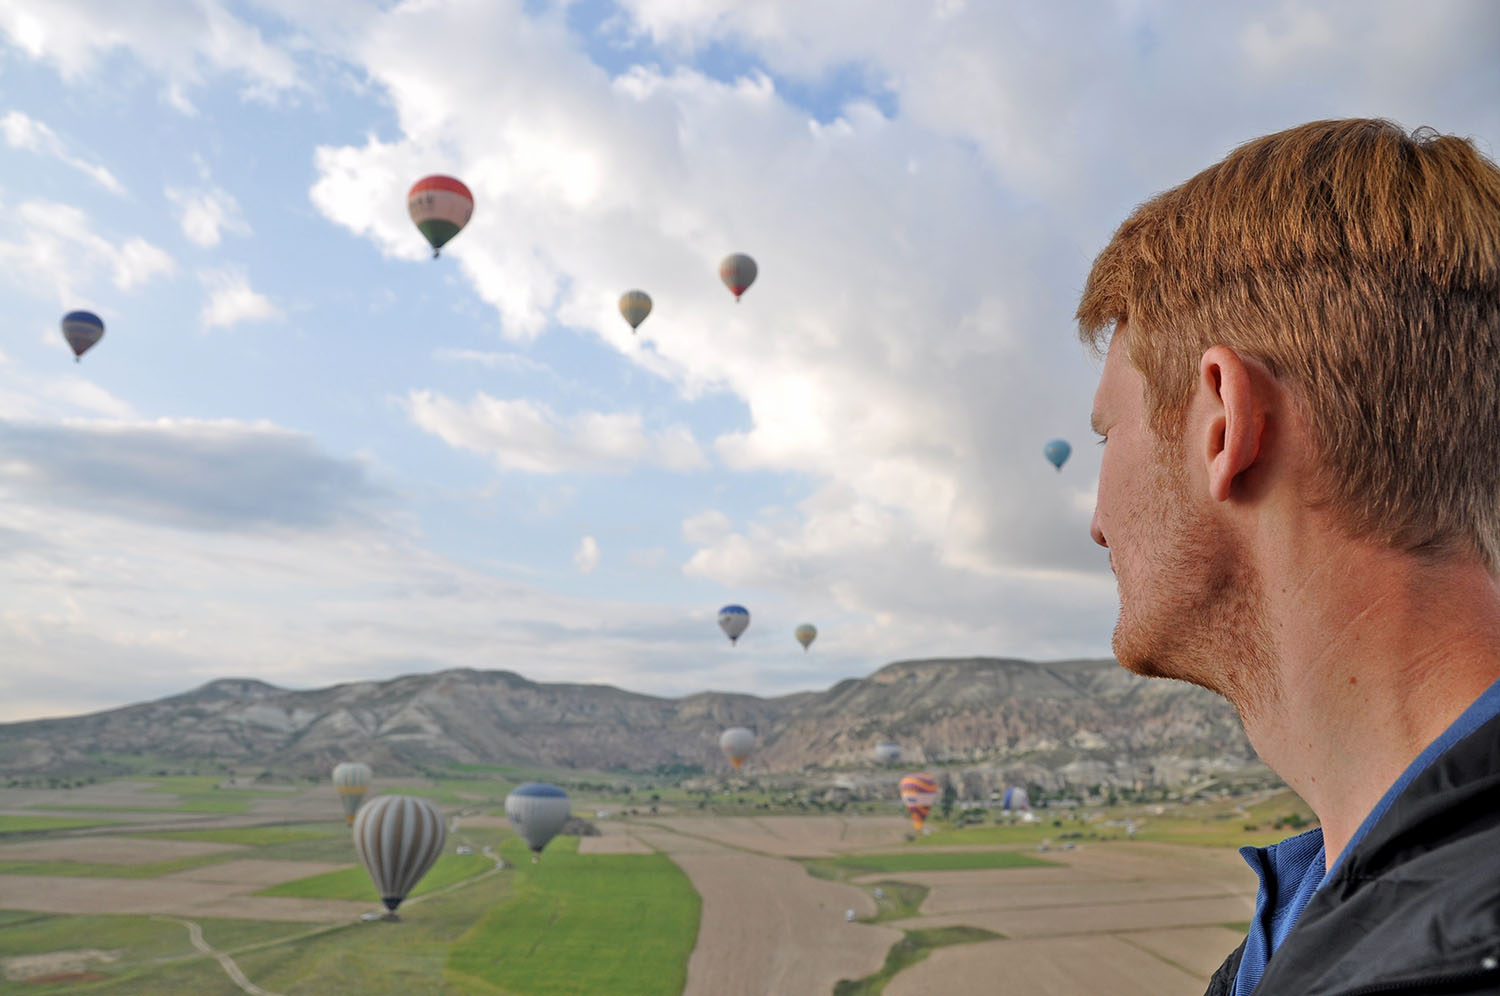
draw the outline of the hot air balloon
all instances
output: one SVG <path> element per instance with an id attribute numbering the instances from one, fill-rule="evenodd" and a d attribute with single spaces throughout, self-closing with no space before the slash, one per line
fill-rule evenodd
<path id="1" fill-rule="evenodd" d="M 1024 787 L 1014 786 L 1006 788 L 1003 796 L 1002 809 L 1006 811 L 1012 811 L 1029 810 L 1031 807 L 1028 794 Z"/>
<path id="2" fill-rule="evenodd" d="M 932 775 L 924 773 L 913 773 L 902 778 L 899 787 L 901 798 L 909 813 L 916 831 L 920 832 L 931 809 L 939 794 L 938 782 Z"/>
<path id="3" fill-rule="evenodd" d="M 543 849 L 563 827 L 571 815 L 571 805 L 567 793 L 555 785 L 531 782 L 522 784 L 507 795 L 505 802 L 506 815 L 517 833 L 533 852 L 533 863 L 537 862 Z"/>
<path id="4" fill-rule="evenodd" d="M 356 851 L 370 876 L 387 910 L 386 919 L 399 919 L 394 912 L 443 851 L 446 835 L 441 816 L 432 803 L 420 798 L 396 795 L 382 795 L 360 807 L 353 820 L 353 838 Z"/>
<path id="5" fill-rule="evenodd" d="M 61 330 L 70 347 L 75 354 L 75 362 L 79 362 L 83 354 L 99 342 L 104 333 L 104 324 L 100 318 L 91 312 L 79 310 L 67 313 L 61 320 Z"/>
<path id="6" fill-rule="evenodd" d="M 1071 452 L 1071 445 L 1064 439 L 1055 439 L 1046 443 L 1043 449 L 1046 459 L 1050 462 L 1060 471 L 1063 465 L 1069 457 Z"/>
<path id="7" fill-rule="evenodd" d="M 332 779 L 346 814 L 347 821 L 351 824 L 371 781 L 372 773 L 368 765 L 356 762 L 345 762 L 337 765 L 333 770 Z"/>
<path id="8" fill-rule="evenodd" d="M 874 755 L 877 762 L 883 765 L 889 765 L 900 759 L 902 751 L 898 743 L 890 741 L 878 743 L 874 750 Z"/>
<path id="9" fill-rule="evenodd" d="M 740 253 L 735 253 L 724 258 L 719 267 L 721 279 L 734 295 L 736 302 L 755 280 L 758 273 L 758 266 L 750 256 Z"/>
<path id="10" fill-rule="evenodd" d="M 439 256 L 440 249 L 463 229 L 470 219 L 474 206 L 473 195 L 464 183 L 452 177 L 432 174 L 417 181 L 408 192 L 408 206 L 410 217 L 433 248 L 434 259 Z"/>
<path id="11" fill-rule="evenodd" d="M 809 648 L 810 644 L 816 639 L 818 632 L 815 626 L 811 624 L 804 623 L 796 627 L 794 634 L 797 641 L 801 644 L 805 651 Z"/>
<path id="12" fill-rule="evenodd" d="M 740 768 L 753 748 L 756 740 L 756 734 L 750 729 L 743 727 L 732 727 L 724 731 L 720 739 L 720 747 L 736 771 Z"/>
<path id="13" fill-rule="evenodd" d="M 736 644 L 738 639 L 747 628 L 750 622 L 750 615 L 747 609 L 742 606 L 732 604 L 722 607 L 718 615 L 718 624 L 723 631 L 730 639 L 732 644 Z"/>
<path id="14" fill-rule="evenodd" d="M 634 331 L 648 317 L 652 309 L 652 301 L 648 294 L 639 290 L 631 290 L 622 295 L 618 305 L 620 312 Z"/>

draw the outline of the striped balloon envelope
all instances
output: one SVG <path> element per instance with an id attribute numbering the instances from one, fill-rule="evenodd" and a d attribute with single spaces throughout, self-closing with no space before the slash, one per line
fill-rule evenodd
<path id="1" fill-rule="evenodd" d="M 758 274 L 758 268 L 754 259 L 742 253 L 735 253 L 726 257 L 720 264 L 719 271 L 721 279 L 731 291 L 737 301 L 755 280 Z"/>
<path id="2" fill-rule="evenodd" d="M 104 324 L 98 316 L 89 311 L 73 311 L 66 314 L 61 321 L 61 330 L 70 347 L 75 354 L 75 362 L 80 361 L 82 355 L 102 339 L 104 332 Z"/>
<path id="3" fill-rule="evenodd" d="M 395 910 L 431 867 L 443 850 L 446 833 L 440 814 L 432 804 L 421 798 L 383 794 L 360 807 L 353 820 L 353 838 L 356 851 L 372 880 L 387 910 L 387 919 L 396 919 Z"/>
<path id="4" fill-rule="evenodd" d="M 337 765 L 333 770 L 332 779 L 346 814 L 346 820 L 351 824 L 371 781 L 372 773 L 369 766 L 358 762 L 347 762 Z"/>
<path id="5" fill-rule="evenodd" d="M 652 309 L 652 300 L 644 291 L 636 290 L 630 290 L 621 296 L 618 305 L 620 312 L 633 330 L 637 329 L 642 322 L 648 317 Z"/>
<path id="6" fill-rule="evenodd" d="M 937 780 L 931 774 L 915 773 L 903 777 L 899 785 L 900 796 L 907 809 L 916 830 L 920 832 L 940 791 Z"/>
<path id="7" fill-rule="evenodd" d="M 441 248 L 461 231 L 471 218 L 474 206 L 473 196 L 467 185 L 452 177 L 441 175 L 430 175 L 416 182 L 408 192 L 408 210 L 412 220 L 432 247 L 434 259 L 438 256 Z"/>

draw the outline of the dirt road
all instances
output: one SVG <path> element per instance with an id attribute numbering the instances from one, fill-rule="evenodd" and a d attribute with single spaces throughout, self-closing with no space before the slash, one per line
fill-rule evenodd
<path id="1" fill-rule="evenodd" d="M 826 996 L 840 978 L 858 978 L 877 970 L 900 933 L 885 927 L 845 922 L 845 910 L 853 908 L 858 916 L 871 916 L 876 910 L 868 894 L 852 886 L 811 878 L 797 862 L 738 850 L 701 837 L 691 837 L 663 828 L 630 828 L 633 835 L 668 854 L 686 872 L 702 898 L 703 906 L 698 942 L 690 959 L 684 996 L 762 996 L 766 994 Z"/>

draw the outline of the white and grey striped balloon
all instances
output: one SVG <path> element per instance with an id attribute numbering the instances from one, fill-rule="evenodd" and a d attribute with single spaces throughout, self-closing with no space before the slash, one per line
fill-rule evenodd
<path id="1" fill-rule="evenodd" d="M 392 914 L 430 868 L 444 848 L 446 833 L 439 811 L 426 800 L 409 796 L 383 795 L 363 804 L 354 817 L 353 836 L 356 852 L 370 875 L 383 902 Z"/>
<path id="2" fill-rule="evenodd" d="M 334 768 L 332 776 L 335 787 L 346 814 L 346 820 L 351 823 L 366 793 L 372 777 L 372 772 L 368 765 L 358 762 L 344 762 Z"/>

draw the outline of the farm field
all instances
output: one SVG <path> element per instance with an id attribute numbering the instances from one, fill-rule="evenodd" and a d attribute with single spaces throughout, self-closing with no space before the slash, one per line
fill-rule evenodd
<path id="1" fill-rule="evenodd" d="M 378 905 L 374 888 L 359 866 L 331 786 L 259 786 L 185 777 L 108 782 L 68 790 L 0 789 L 0 993 L 260 993 L 282 996 L 331 992 L 809 994 L 991 993 L 997 976 L 1045 993 L 1199 993 L 1252 914 L 1255 880 L 1232 846 L 1288 834 L 1267 824 L 1306 813 L 1294 797 L 1050 814 L 1034 823 L 953 828 L 935 818 L 920 837 L 892 804 L 871 816 L 668 806 L 597 820 L 599 836 L 557 838 L 533 865 L 500 809 L 516 773 L 476 771 L 454 778 L 382 780 L 377 790 L 422 794 L 458 823 L 443 857 L 401 908 L 401 923 L 363 921 Z M 618 801 L 574 789 L 574 811 L 622 813 Z"/>

